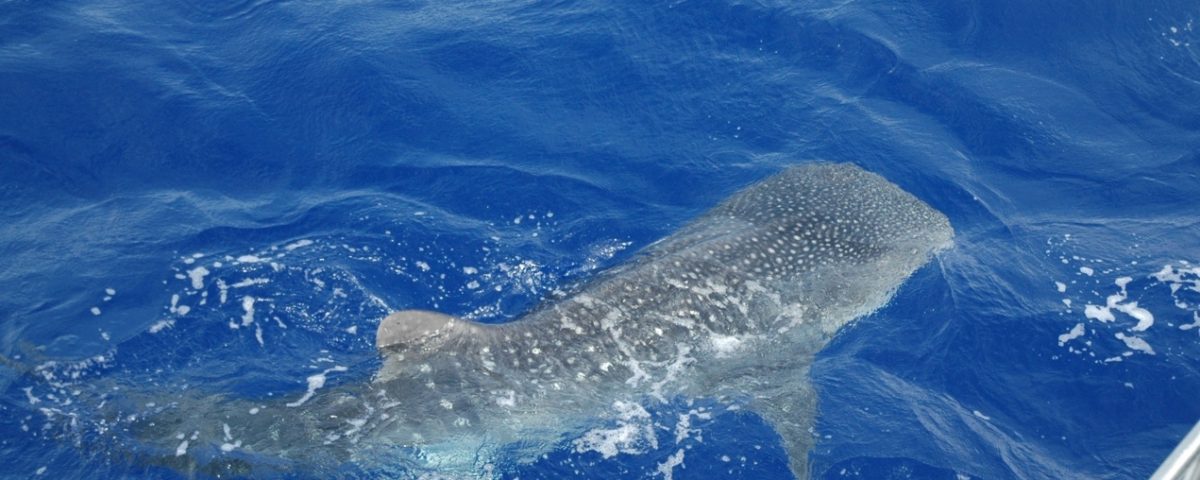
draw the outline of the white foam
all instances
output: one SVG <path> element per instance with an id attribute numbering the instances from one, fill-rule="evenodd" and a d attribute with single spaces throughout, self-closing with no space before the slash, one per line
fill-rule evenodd
<path id="1" fill-rule="evenodd" d="M 649 413 L 639 404 L 628 402 L 616 401 L 613 406 L 618 413 L 618 425 L 614 428 L 598 428 L 590 430 L 572 443 L 575 453 L 582 453 L 591 451 L 599 453 L 606 459 L 621 454 L 635 454 L 642 453 L 646 448 L 657 449 L 658 443 Z"/>
<path id="2" fill-rule="evenodd" d="M 165 319 L 157 322 L 153 324 L 149 327 L 149 333 L 155 334 L 161 331 L 174 325 L 174 320 Z"/>
<path id="3" fill-rule="evenodd" d="M 182 456 L 186 454 L 188 449 L 189 441 L 184 439 L 177 448 L 175 452 L 175 456 Z"/>
<path id="4" fill-rule="evenodd" d="M 1154 322 L 1154 315 L 1147 310 L 1138 306 L 1137 302 L 1126 302 L 1128 299 L 1127 286 L 1133 279 L 1127 276 L 1117 278 L 1114 282 L 1121 290 L 1117 293 L 1106 297 L 1106 305 L 1102 307 L 1090 304 L 1086 305 L 1084 313 L 1086 317 L 1104 322 L 1112 322 L 1116 320 L 1111 310 L 1116 310 L 1132 317 L 1139 322 L 1132 329 L 1136 331 L 1144 331 L 1150 328 Z"/>
<path id="5" fill-rule="evenodd" d="M 1187 324 L 1179 326 L 1179 329 L 1184 330 L 1189 330 L 1193 329 L 1200 328 L 1200 311 L 1196 312 L 1193 312 L 1193 324 Z"/>
<path id="6" fill-rule="evenodd" d="M 263 285 L 271 282 L 270 280 L 265 278 L 250 278 L 238 282 L 228 286 L 231 288 L 242 288 L 257 285 Z"/>
<path id="7" fill-rule="evenodd" d="M 228 424 L 224 423 L 222 425 L 224 436 L 224 442 L 220 447 L 221 452 L 230 452 L 237 448 L 240 448 L 242 444 L 242 440 L 234 440 L 231 433 L 231 430 Z"/>
<path id="8" fill-rule="evenodd" d="M 1151 276 L 1158 281 L 1168 285 L 1176 306 L 1181 309 L 1192 309 L 1197 307 L 1197 305 L 1189 305 L 1189 301 L 1179 297 L 1178 292 L 1185 289 L 1196 292 L 1200 292 L 1200 267 L 1191 267 L 1186 261 L 1180 266 L 1166 265 L 1158 272 Z"/>
<path id="9" fill-rule="evenodd" d="M 41 466 L 43 467 L 39 467 L 35 472 L 35 475 L 39 475 L 38 476 L 42 475 L 47 471 L 47 467 L 45 466 Z"/>
<path id="10" fill-rule="evenodd" d="M 1069 332 L 1059 335 L 1058 340 L 1060 346 L 1085 334 L 1085 327 L 1083 323 L 1077 323 Z"/>
<path id="11" fill-rule="evenodd" d="M 25 393 L 28 401 L 30 405 L 34 405 L 40 403 L 40 399 L 32 394 L 33 387 L 26 387 L 22 389 Z"/>
<path id="12" fill-rule="evenodd" d="M 1125 335 L 1123 332 L 1116 332 L 1115 337 L 1122 340 L 1129 349 L 1142 352 L 1151 355 L 1155 355 L 1155 352 L 1151 346 L 1144 340 L 1138 337 Z"/>
<path id="13" fill-rule="evenodd" d="M 1115 317 L 1109 308 L 1089 304 L 1085 306 L 1084 314 L 1087 318 L 1105 322 L 1111 322 L 1115 321 Z"/>
<path id="14" fill-rule="evenodd" d="M 318 374 L 312 375 L 306 378 L 307 384 L 307 391 L 301 398 L 296 401 L 287 403 L 287 407 L 297 407 L 304 404 L 314 395 L 316 390 L 324 387 L 328 374 L 334 372 L 344 372 L 348 370 L 345 366 L 336 366 L 325 370 Z"/>
<path id="15" fill-rule="evenodd" d="M 255 309 L 254 307 L 256 299 L 251 296 L 244 296 L 242 300 L 242 305 L 244 312 L 241 325 L 244 327 L 253 324 Z"/>
<path id="16" fill-rule="evenodd" d="M 463 272 L 463 273 L 469 275 L 473 275 L 478 273 L 478 269 L 474 267 L 467 266 L 462 268 Z"/>
<path id="17" fill-rule="evenodd" d="M 680 466 L 683 462 L 685 453 L 683 449 L 678 449 L 676 453 L 667 458 L 663 463 L 658 464 L 657 469 L 657 473 L 661 474 L 665 480 L 673 480 L 673 472 L 675 467 Z"/>
<path id="18" fill-rule="evenodd" d="M 240 263 L 257 263 L 265 260 L 260 257 L 253 255 L 243 255 L 236 258 L 236 261 Z"/>
<path id="19" fill-rule="evenodd" d="M 105 293 L 110 296 L 114 296 L 116 294 L 116 290 L 115 289 L 110 287 L 105 289 Z"/>
<path id="20" fill-rule="evenodd" d="M 415 264 L 420 270 L 424 272 L 428 272 L 431 268 L 429 264 L 423 261 L 416 261 Z"/>
<path id="21" fill-rule="evenodd" d="M 309 239 L 302 239 L 287 245 L 283 247 L 287 251 L 292 251 L 304 247 L 312 245 L 314 242 Z"/>
<path id="22" fill-rule="evenodd" d="M 1127 303 L 1115 305 L 1118 310 L 1132 317 L 1139 322 L 1131 329 L 1134 331 L 1144 331 L 1150 328 L 1154 323 L 1154 317 L 1151 312 L 1143 308 L 1139 307 L 1137 302 L 1131 302 Z"/>
<path id="23" fill-rule="evenodd" d="M 95 316 L 99 316 L 101 313 L 101 309 L 98 307 L 94 306 L 90 308 L 90 312 Z"/>
<path id="24" fill-rule="evenodd" d="M 972 414 L 976 417 L 986 421 L 990 421 L 991 419 L 990 417 L 977 410 L 973 410 Z"/>
<path id="25" fill-rule="evenodd" d="M 692 428 L 691 419 L 693 417 L 704 420 L 711 419 L 711 414 L 700 409 L 691 409 L 688 413 L 678 415 L 678 420 L 675 426 L 675 443 L 678 444 L 692 435 L 701 433 L 699 429 Z M 698 436 L 697 438 L 702 441 Z"/>
<path id="26" fill-rule="evenodd" d="M 736 336 L 716 334 L 710 335 L 710 343 L 714 353 L 717 358 L 722 358 L 729 357 L 739 349 L 744 343 L 742 339 Z"/>
<path id="27" fill-rule="evenodd" d="M 204 288 L 204 277 L 211 273 L 208 269 L 203 266 L 199 266 L 187 272 L 187 274 L 191 281 L 191 285 L 194 290 L 200 290 Z"/>
<path id="28" fill-rule="evenodd" d="M 1055 284 L 1058 292 L 1063 293 L 1065 292 L 1067 287 L 1065 283 L 1057 281 L 1055 281 Z"/>
<path id="29" fill-rule="evenodd" d="M 1089 267 L 1085 266 L 1079 268 L 1079 271 L 1084 274 L 1088 276 L 1092 276 L 1094 274 L 1094 270 Z"/>
<path id="30" fill-rule="evenodd" d="M 514 407 L 516 403 L 515 391 L 511 390 L 506 390 L 504 396 L 499 396 L 495 398 L 497 405 L 508 408 Z"/>

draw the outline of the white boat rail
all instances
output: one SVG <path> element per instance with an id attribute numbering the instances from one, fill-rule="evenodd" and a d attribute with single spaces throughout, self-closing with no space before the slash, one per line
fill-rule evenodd
<path id="1" fill-rule="evenodd" d="M 1185 437 L 1152 476 L 1150 480 L 1200 480 L 1200 422 L 1198 422 Z"/>

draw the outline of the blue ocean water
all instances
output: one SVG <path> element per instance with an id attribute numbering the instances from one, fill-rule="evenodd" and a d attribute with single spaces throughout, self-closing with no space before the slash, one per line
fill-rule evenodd
<path id="1" fill-rule="evenodd" d="M 758 2 L 696 1 L 604 5 L 580 2 L 149 2 L 0 1 L 0 433 L 0 471 L 6 478 L 172 478 L 180 472 L 136 463 L 112 443 L 99 404 L 132 387 L 168 399 L 186 389 L 248 397 L 299 396 L 309 376 L 339 365 L 328 385 L 365 381 L 378 366 L 373 329 L 389 310 L 420 307 L 497 323 L 512 320 L 546 297 L 621 262 L 741 187 L 790 165 L 816 161 L 852 162 L 891 180 L 947 215 L 957 231 L 955 246 L 909 280 L 889 305 L 843 330 L 812 367 L 821 402 L 810 460 L 816 478 L 1145 478 L 1200 416 L 1200 10 L 1195 2 L 871 1 Z M 505 478 L 787 478 L 787 460 L 776 434 L 758 416 L 701 399 L 673 399 L 636 418 L 638 435 L 603 451 L 563 444 L 534 464 L 499 461 L 496 471 Z M 380 475 L 348 468 L 347 478 Z"/>

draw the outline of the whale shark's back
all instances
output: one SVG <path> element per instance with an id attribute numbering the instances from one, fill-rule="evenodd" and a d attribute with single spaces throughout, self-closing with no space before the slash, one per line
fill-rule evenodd
<path id="1" fill-rule="evenodd" d="M 837 234 L 850 235 L 862 243 L 886 243 L 905 236 L 924 237 L 928 240 L 946 242 L 953 234 L 948 219 L 942 214 L 879 175 L 866 171 L 855 165 L 818 163 L 791 167 L 738 193 L 720 204 L 702 218 L 723 216 L 745 220 L 759 226 L 788 224 L 813 227 L 818 231 L 828 231 L 826 246 L 833 244 Z"/>

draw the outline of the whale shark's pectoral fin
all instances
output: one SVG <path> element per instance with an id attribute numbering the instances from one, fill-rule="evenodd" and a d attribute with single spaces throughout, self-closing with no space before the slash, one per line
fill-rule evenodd
<path id="1" fill-rule="evenodd" d="M 791 382 L 768 393 L 757 395 L 750 403 L 750 409 L 759 415 L 780 435 L 782 445 L 788 456 L 789 467 L 795 478 L 803 480 L 811 477 L 808 461 L 808 454 L 815 444 L 813 429 L 817 404 L 817 397 L 806 371 L 803 375 L 793 377 Z"/>

